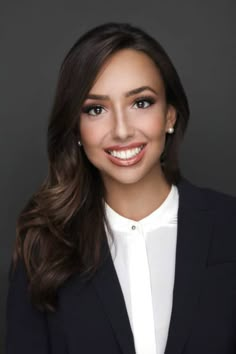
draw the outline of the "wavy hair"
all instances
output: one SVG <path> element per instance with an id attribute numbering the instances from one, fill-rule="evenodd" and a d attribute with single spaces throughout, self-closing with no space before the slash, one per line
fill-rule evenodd
<path id="1" fill-rule="evenodd" d="M 146 53 L 154 62 L 159 69 L 164 82 L 167 102 L 173 105 L 177 112 L 177 120 L 175 126 L 175 134 L 167 135 L 164 151 L 161 158 L 161 164 L 165 177 L 169 183 L 177 184 L 181 176 L 178 161 L 178 155 L 179 145 L 186 129 L 189 117 L 189 108 L 187 99 L 178 75 L 168 56 L 160 44 L 152 37 L 140 28 L 131 25 L 127 23 L 117 23 L 109 22 L 93 28 L 80 37 L 67 54 L 61 66 L 53 105 L 49 121 L 47 139 L 48 165 L 48 173 L 37 192 L 32 195 L 17 219 L 16 238 L 12 262 L 13 273 L 19 260 L 23 261 L 29 280 L 29 289 L 32 301 L 40 310 L 56 311 L 58 289 L 72 276 L 77 273 L 91 277 L 99 267 L 103 258 L 102 246 L 106 237 L 105 224 L 110 231 L 106 218 L 104 204 L 105 188 L 98 170 L 88 160 L 82 148 L 78 148 L 77 142 L 80 136 L 79 125 L 80 114 L 82 105 L 91 88 L 102 65 L 109 56 L 122 49 L 129 48 Z"/>

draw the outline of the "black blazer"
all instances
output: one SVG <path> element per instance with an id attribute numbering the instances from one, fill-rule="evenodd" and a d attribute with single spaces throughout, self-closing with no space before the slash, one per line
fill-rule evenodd
<path id="1" fill-rule="evenodd" d="M 172 311 L 165 354 L 236 354 L 236 198 L 214 191 L 197 187 L 182 179 L 178 186 L 180 198 L 179 205 L 175 279 L 174 286 Z M 59 292 L 59 306 L 57 312 L 53 314 L 44 314 L 38 311 L 31 305 L 26 290 L 27 282 L 23 266 L 19 266 L 14 279 L 9 286 L 7 305 L 7 334 L 6 338 L 7 354 L 135 354 L 133 337 L 122 292 L 110 253 L 105 262 L 90 282 L 84 283 L 79 275 L 73 276 Z"/>

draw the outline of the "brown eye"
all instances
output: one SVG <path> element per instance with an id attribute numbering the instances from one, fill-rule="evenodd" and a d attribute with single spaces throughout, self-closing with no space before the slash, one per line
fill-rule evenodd
<path id="1" fill-rule="evenodd" d="M 97 105 L 90 106 L 92 105 L 85 107 L 82 109 L 82 112 L 93 116 L 96 116 L 102 113 L 102 110 L 105 109 L 101 106 Z"/>
<path id="2" fill-rule="evenodd" d="M 136 100 L 135 104 L 133 104 L 137 106 L 137 108 L 139 108 L 144 109 L 149 107 L 150 106 L 154 103 L 154 100 L 151 98 L 144 98 Z"/>

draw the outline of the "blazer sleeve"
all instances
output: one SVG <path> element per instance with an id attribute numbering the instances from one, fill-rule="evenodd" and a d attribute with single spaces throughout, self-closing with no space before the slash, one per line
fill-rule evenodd
<path id="1" fill-rule="evenodd" d="M 18 264 L 13 276 L 9 283 L 7 298 L 6 319 L 6 354 L 50 354 L 49 349 L 47 322 L 46 315 L 42 312 L 33 307 L 32 303 L 31 303 L 29 294 L 27 290 L 28 283 L 25 268 L 21 260 Z"/>

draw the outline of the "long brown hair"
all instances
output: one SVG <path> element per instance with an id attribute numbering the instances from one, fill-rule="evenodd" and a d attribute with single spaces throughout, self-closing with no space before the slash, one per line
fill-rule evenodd
<path id="1" fill-rule="evenodd" d="M 164 174 L 169 183 L 177 184 L 181 176 L 178 161 L 178 149 L 186 128 L 189 117 L 189 109 L 187 99 L 176 70 L 161 45 L 153 38 L 141 29 L 126 23 L 107 23 L 94 28 L 83 35 L 70 50 L 64 60 L 61 67 L 53 106 L 48 127 L 48 174 L 38 191 L 34 193 L 20 214 L 17 223 L 17 234 L 12 265 L 14 270 L 19 260 L 23 261 L 27 272 L 32 301 L 40 310 L 56 310 L 57 290 L 69 277 L 78 272 L 82 275 L 93 275 L 98 268 L 102 259 L 102 246 L 106 237 L 105 226 L 110 230 L 105 217 L 104 201 L 105 189 L 98 170 L 88 160 L 82 148 L 79 148 L 77 142 L 80 135 L 78 122 L 82 105 L 93 84 L 98 73 L 105 60 L 112 54 L 124 48 L 129 48 L 144 52 L 152 59 L 159 69 L 164 82 L 167 102 L 173 105 L 177 112 L 177 120 L 175 126 L 175 133 L 167 136 L 165 147 L 161 160 Z"/>

